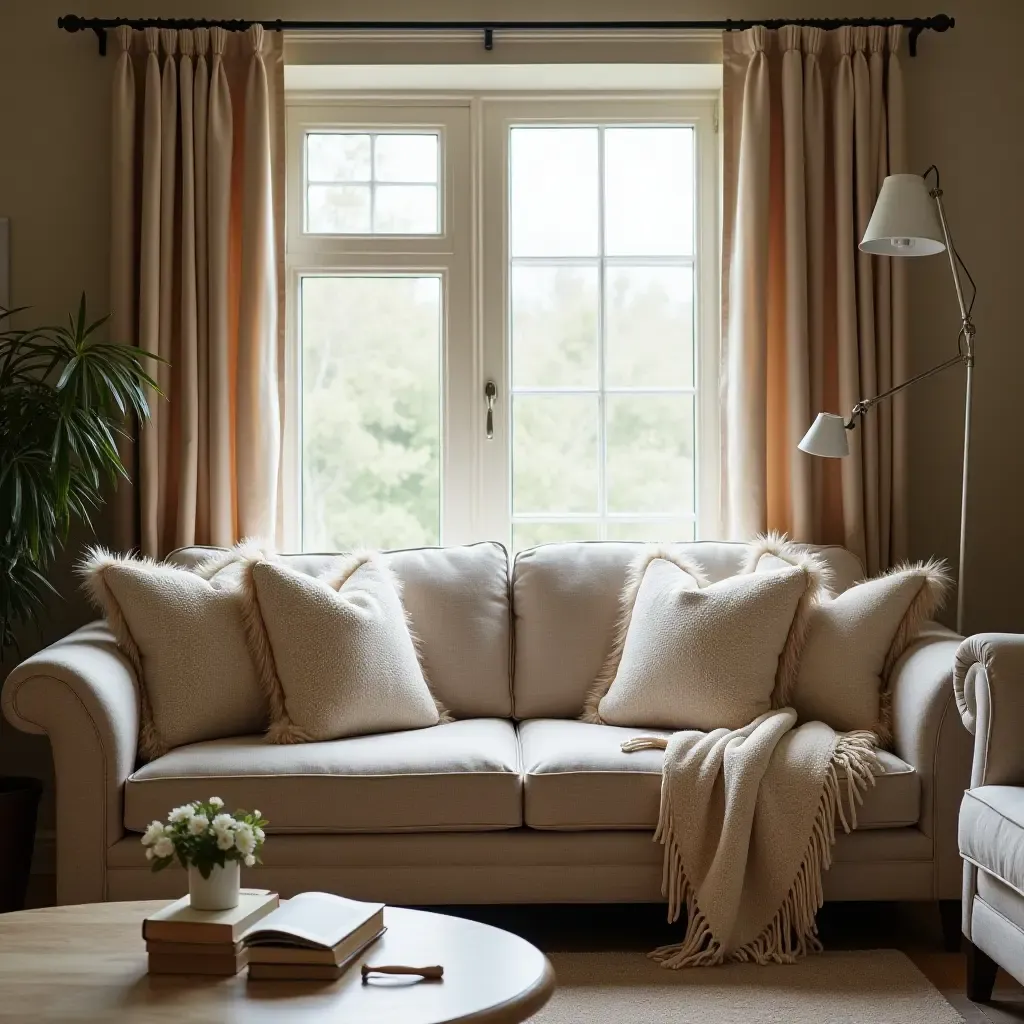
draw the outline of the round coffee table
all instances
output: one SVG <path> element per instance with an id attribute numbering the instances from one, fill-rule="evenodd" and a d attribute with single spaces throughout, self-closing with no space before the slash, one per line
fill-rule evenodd
<path id="1" fill-rule="evenodd" d="M 523 939 L 494 927 L 441 914 L 389 907 L 384 912 L 388 930 L 340 979 L 331 982 L 269 981 L 249 982 L 245 971 L 231 978 L 147 974 L 147 958 L 141 934 L 142 919 L 168 901 L 142 901 L 48 908 L 0 915 L 0 1021 L 37 1022 L 157 1022 L 229 1024 L 340 1022 L 347 1024 L 518 1024 L 537 1012 L 549 999 L 556 985 L 553 970 L 545 955 Z M 443 982 L 382 976 L 363 984 L 359 968 L 362 962 L 444 966 Z"/>

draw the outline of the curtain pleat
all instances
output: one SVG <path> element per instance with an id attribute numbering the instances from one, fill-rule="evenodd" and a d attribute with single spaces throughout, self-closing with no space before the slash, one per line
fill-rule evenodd
<path id="1" fill-rule="evenodd" d="M 851 455 L 837 465 L 802 454 L 796 445 L 819 410 L 850 412 L 856 402 L 906 378 L 905 282 L 900 262 L 871 257 L 857 249 L 883 178 L 905 164 L 903 88 L 898 55 L 903 33 L 880 28 L 844 27 L 834 32 L 787 25 L 774 34 L 758 30 L 727 38 L 725 86 L 725 213 L 722 391 L 724 449 L 723 520 L 730 536 L 743 538 L 766 528 L 782 529 L 801 541 L 843 543 L 861 556 L 872 573 L 902 557 L 906 547 L 905 428 L 903 404 L 876 407 L 850 434 Z"/>
<path id="2" fill-rule="evenodd" d="M 134 345 L 137 341 L 135 314 L 136 278 L 135 213 L 136 177 L 135 151 L 136 147 L 136 82 L 131 53 L 133 33 L 128 26 L 117 26 L 111 34 L 116 57 L 112 90 L 110 276 L 111 335 L 122 344 Z M 119 547 L 129 547 L 135 543 L 136 532 L 135 495 L 131 483 L 121 480 L 113 500 L 114 524 L 114 543 Z M 119 438 L 119 455 L 133 481 L 136 471 L 135 444 L 132 436 Z M 125 430 L 134 433 L 134 424 L 127 424 Z"/>
<path id="3" fill-rule="evenodd" d="M 156 558 L 187 543 L 231 544 L 245 535 L 276 535 L 281 433 L 278 371 L 282 361 L 278 295 L 284 237 L 275 219 L 280 129 L 272 120 L 284 109 L 267 75 L 263 49 L 279 54 L 280 37 L 267 40 L 259 27 L 242 36 L 221 29 L 121 31 L 114 34 L 120 53 L 115 69 L 113 112 L 111 304 L 118 318 L 137 323 L 137 344 L 162 357 L 153 373 L 165 398 L 149 395 L 153 416 L 138 440 L 138 530 L 118 532 L 119 547 L 137 546 Z M 142 109 L 136 132 L 134 56 L 136 44 L 141 51 Z"/>

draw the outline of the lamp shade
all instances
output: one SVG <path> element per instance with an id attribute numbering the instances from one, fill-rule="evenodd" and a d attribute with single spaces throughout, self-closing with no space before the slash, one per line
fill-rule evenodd
<path id="1" fill-rule="evenodd" d="M 934 200 L 923 178 L 915 174 L 896 174 L 885 177 L 868 225 L 860 244 L 860 250 L 877 255 L 900 256 L 917 256 L 934 255 L 944 251 L 945 243 Z"/>
<path id="2" fill-rule="evenodd" d="M 800 450 L 815 456 L 836 458 L 849 456 L 849 446 L 845 422 L 842 416 L 835 414 L 820 412 L 798 446 Z"/>

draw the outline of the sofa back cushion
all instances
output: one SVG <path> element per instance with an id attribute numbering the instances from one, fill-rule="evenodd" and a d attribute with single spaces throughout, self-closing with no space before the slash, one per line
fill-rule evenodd
<path id="1" fill-rule="evenodd" d="M 623 542 L 578 542 L 546 545 L 520 552 L 515 561 L 512 577 L 512 603 L 515 622 L 515 645 L 513 678 L 514 714 L 518 719 L 579 717 L 587 694 L 601 670 L 619 615 L 619 601 L 629 564 L 643 545 Z M 685 557 L 699 562 L 712 583 L 739 572 L 750 549 L 744 543 L 698 542 L 676 546 Z M 818 552 L 832 573 L 831 588 L 839 593 L 864 577 L 863 566 L 853 554 L 841 547 L 809 548 Z"/>
<path id="2" fill-rule="evenodd" d="M 424 667 L 435 695 L 455 718 L 511 717 L 509 571 L 507 551 L 499 544 L 490 542 L 464 546 L 400 550 L 385 553 L 386 561 L 403 585 L 402 596 L 415 632 L 420 640 Z M 304 554 L 280 555 L 290 567 L 316 576 L 327 568 L 336 554 Z M 195 564 L 215 549 L 193 545 L 173 552 L 167 560 L 186 565 Z"/>

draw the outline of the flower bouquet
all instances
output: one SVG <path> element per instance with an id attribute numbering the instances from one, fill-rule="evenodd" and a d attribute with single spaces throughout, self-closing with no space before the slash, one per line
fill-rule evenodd
<path id="1" fill-rule="evenodd" d="M 209 910 L 230 909 L 238 904 L 241 863 L 250 868 L 261 861 L 259 855 L 265 839 L 264 827 L 267 823 L 258 810 L 227 813 L 223 811 L 224 802 L 217 796 L 205 801 L 197 801 L 174 808 L 165 823 L 152 821 L 141 840 L 154 872 L 163 870 L 176 860 L 189 871 L 190 902 L 194 908 Z"/>

